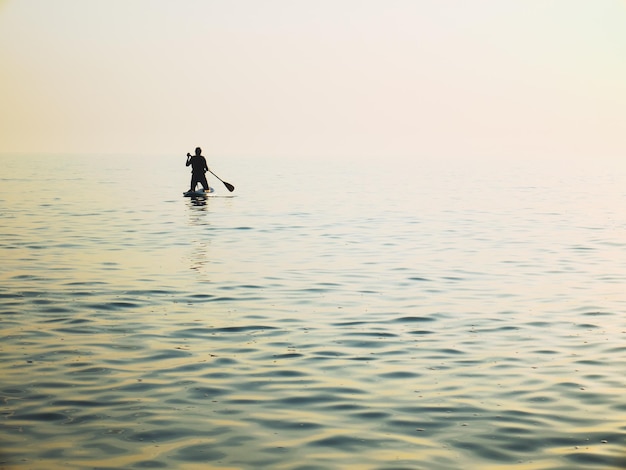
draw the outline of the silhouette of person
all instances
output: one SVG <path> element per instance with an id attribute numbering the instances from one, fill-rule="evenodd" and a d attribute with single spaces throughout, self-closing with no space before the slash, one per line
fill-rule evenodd
<path id="1" fill-rule="evenodd" d="M 198 183 L 201 183 L 204 190 L 209 191 L 209 186 L 207 182 L 205 174 L 208 169 L 207 163 L 205 157 L 201 155 L 202 151 L 200 147 L 195 148 L 195 155 L 193 156 L 189 153 L 187 153 L 187 157 L 186 166 L 192 166 L 192 171 L 190 191 L 194 192 Z"/>

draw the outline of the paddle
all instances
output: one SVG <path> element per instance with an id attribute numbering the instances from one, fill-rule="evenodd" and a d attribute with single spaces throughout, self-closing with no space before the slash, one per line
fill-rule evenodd
<path id="1" fill-rule="evenodd" d="M 235 189 L 233 185 L 229 183 L 224 181 L 218 176 L 210 170 L 208 171 L 226 186 L 225 187 L 231 192 Z"/>

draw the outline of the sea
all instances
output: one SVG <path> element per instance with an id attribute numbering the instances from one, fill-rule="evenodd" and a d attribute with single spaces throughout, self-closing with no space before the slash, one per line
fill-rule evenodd
<path id="1" fill-rule="evenodd" d="M 0 164 L 0 470 L 113 469 L 442 470 L 447 469 L 518 470 L 626 469 L 626 166 L 619 161 L 583 160 L 424 158 L 407 159 L 208 157 L 210 168 L 235 191 L 208 175 L 215 192 L 205 198 L 184 198 L 191 177 L 182 155 L 1 155 Z"/>

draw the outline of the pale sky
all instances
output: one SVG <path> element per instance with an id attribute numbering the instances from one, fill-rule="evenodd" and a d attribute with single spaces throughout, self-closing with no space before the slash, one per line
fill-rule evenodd
<path id="1" fill-rule="evenodd" d="M 0 0 L 0 152 L 181 154 L 201 144 L 210 155 L 309 157 L 313 156 L 426 157 L 605 157 L 626 159 L 626 0 Z"/>

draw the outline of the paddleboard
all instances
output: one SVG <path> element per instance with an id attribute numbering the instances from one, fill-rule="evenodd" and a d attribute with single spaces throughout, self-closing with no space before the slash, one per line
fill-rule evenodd
<path id="1" fill-rule="evenodd" d="M 208 191 L 204 191 L 203 187 L 194 191 L 187 191 L 182 194 L 186 197 L 201 197 L 214 192 L 214 188 L 210 187 L 209 187 Z"/>

